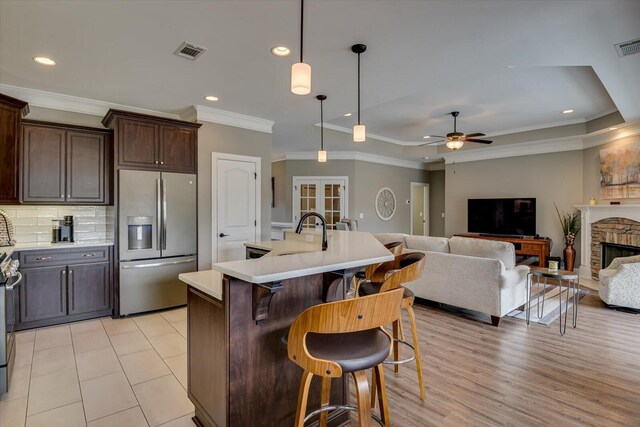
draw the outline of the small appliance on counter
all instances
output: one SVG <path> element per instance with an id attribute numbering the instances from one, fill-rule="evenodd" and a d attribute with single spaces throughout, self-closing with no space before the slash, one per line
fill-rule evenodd
<path id="1" fill-rule="evenodd" d="M 63 220 L 55 219 L 57 220 L 52 220 L 52 238 L 51 243 L 60 243 L 65 242 L 69 243 L 74 242 L 74 225 L 73 216 L 64 216 Z"/>

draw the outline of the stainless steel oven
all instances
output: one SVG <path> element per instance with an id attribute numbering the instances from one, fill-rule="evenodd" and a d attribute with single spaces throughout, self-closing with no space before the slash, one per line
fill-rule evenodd
<path id="1" fill-rule="evenodd" d="M 18 271 L 19 263 L 17 260 L 11 260 L 7 254 L 0 254 L 0 365 L 0 394 L 5 394 L 8 390 L 9 381 L 14 364 L 15 354 L 15 337 L 14 330 L 18 313 L 17 306 L 17 298 L 19 286 L 22 280 L 22 274 Z"/>

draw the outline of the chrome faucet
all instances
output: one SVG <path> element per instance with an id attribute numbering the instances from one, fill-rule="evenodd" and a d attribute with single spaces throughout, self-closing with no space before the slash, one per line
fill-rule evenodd
<path id="1" fill-rule="evenodd" d="M 326 251 L 328 246 L 327 239 L 327 234 L 326 221 L 324 217 L 320 214 L 315 212 L 308 212 L 302 216 L 296 228 L 295 233 L 297 234 L 301 234 L 303 226 L 304 220 L 312 216 L 316 217 L 321 221 L 323 233 L 322 234 L 322 251 Z"/>

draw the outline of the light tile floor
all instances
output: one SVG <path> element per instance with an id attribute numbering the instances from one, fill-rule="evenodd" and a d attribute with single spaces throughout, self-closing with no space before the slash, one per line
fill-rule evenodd
<path id="1" fill-rule="evenodd" d="M 17 333 L 16 367 L 12 376 L 9 393 L 0 396 L 0 427 L 76 427 L 113 427 L 117 426 L 138 427 L 192 427 L 193 406 L 186 394 L 187 362 L 186 307 L 162 312 L 119 319 L 103 318 Z"/>

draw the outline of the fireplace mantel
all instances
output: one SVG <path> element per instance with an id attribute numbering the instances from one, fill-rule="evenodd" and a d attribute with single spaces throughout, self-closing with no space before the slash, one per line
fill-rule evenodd
<path id="1" fill-rule="evenodd" d="M 622 204 L 618 205 L 578 205 L 574 206 L 581 211 L 581 263 L 579 269 L 579 275 L 583 278 L 591 278 L 591 252 L 592 224 L 601 220 L 608 218 L 616 218 L 614 217 L 624 218 L 640 222 L 640 204 Z"/>

